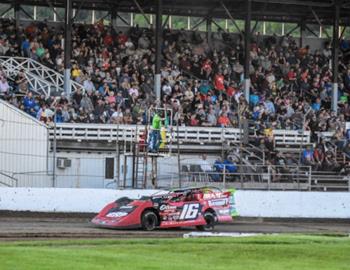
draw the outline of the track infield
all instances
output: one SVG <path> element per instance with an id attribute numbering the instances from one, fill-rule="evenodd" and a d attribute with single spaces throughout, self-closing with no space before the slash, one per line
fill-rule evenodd
<path id="1" fill-rule="evenodd" d="M 267 269 L 272 270 L 289 269 L 301 269 L 305 270 L 314 269 L 350 269 L 350 237 L 295 235 L 268 235 L 243 238 L 212 238 L 190 239 L 151 239 L 91 240 L 71 240 L 37 241 L 5 242 L 0 243 L 0 270 L 11 270 L 72 269 L 76 270 L 85 269 L 121 269 L 125 270 L 132 269 L 138 270 L 149 269 L 185 270 L 222 269 Z"/>

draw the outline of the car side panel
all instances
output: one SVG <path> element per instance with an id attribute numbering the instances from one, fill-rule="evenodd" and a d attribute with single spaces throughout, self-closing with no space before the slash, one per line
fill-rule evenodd
<path id="1" fill-rule="evenodd" d="M 160 227 L 163 228 L 178 227 L 195 226 L 202 225 L 206 224 L 206 223 L 203 217 L 203 205 L 198 201 L 192 201 L 194 202 L 188 201 L 190 202 L 175 202 L 164 204 L 159 207 L 159 215 L 161 219 Z"/>
<path id="2" fill-rule="evenodd" d="M 118 228 L 130 228 L 141 227 L 141 217 L 144 210 L 150 207 L 152 207 L 152 203 L 149 201 L 138 201 L 136 200 L 129 205 L 137 206 L 134 211 L 123 217 L 106 217 L 107 214 L 110 209 L 118 205 L 115 203 L 108 204 L 91 222 L 101 227 Z"/>

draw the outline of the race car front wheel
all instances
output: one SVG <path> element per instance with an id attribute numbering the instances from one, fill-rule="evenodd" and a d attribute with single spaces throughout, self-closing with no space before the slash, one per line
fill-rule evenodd
<path id="1" fill-rule="evenodd" d="M 145 230 L 150 231 L 155 229 L 158 223 L 158 218 L 156 214 L 152 211 L 148 210 L 149 211 L 145 211 L 142 215 L 142 228 Z"/>
<path id="2" fill-rule="evenodd" d="M 206 222 L 206 225 L 204 225 L 196 226 L 197 229 L 201 231 L 209 231 L 213 230 L 215 225 L 216 219 L 215 215 L 211 212 L 205 212 L 204 214 L 204 218 Z"/>

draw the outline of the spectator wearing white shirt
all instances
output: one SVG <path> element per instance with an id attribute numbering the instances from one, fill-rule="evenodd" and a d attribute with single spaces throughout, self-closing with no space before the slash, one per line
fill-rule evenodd
<path id="1" fill-rule="evenodd" d="M 6 94 L 9 93 L 10 87 L 5 77 L 1 77 L 0 80 L 0 95 Z"/>
<path id="2" fill-rule="evenodd" d="M 90 77 L 88 77 L 84 80 L 83 85 L 86 91 L 89 91 L 94 92 L 96 90 L 94 85 L 93 82 L 92 82 Z"/>
<path id="3" fill-rule="evenodd" d="M 212 171 L 212 166 L 208 160 L 207 161 L 207 156 L 208 155 L 204 154 L 203 153 L 202 158 L 200 162 L 200 167 L 203 172 L 208 172 Z"/>

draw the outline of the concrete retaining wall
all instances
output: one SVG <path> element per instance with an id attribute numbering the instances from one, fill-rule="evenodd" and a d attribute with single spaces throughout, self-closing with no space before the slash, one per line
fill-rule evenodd
<path id="1" fill-rule="evenodd" d="M 324 192 L 300 192 L 278 191 L 242 191 L 240 190 L 235 193 L 235 198 L 237 210 L 240 216 L 249 217 L 304 218 L 350 218 L 350 192 L 340 192 L 336 193 Z M 31 188 L 0 188 L 0 210 L 23 211 L 54 212 L 79 212 L 92 213 L 100 211 L 106 204 L 124 196 L 128 196 L 132 198 L 138 198 L 145 195 L 149 195 L 163 191 L 155 190 L 121 190 L 99 189 Z"/>
<path id="2" fill-rule="evenodd" d="M 250 217 L 265 217 L 288 218 L 350 218 L 350 192 L 308 192 L 286 191 L 237 191 L 236 198 L 235 196 L 238 212 L 241 216 Z"/>
<path id="3" fill-rule="evenodd" d="M 98 212 L 108 203 L 125 196 L 132 198 L 139 198 L 142 196 L 152 195 L 160 191 L 154 190 L 122 190 L 100 189 L 79 189 L 57 188 L 0 188 L 0 210 L 44 212 L 71 212 L 94 213 Z"/>

